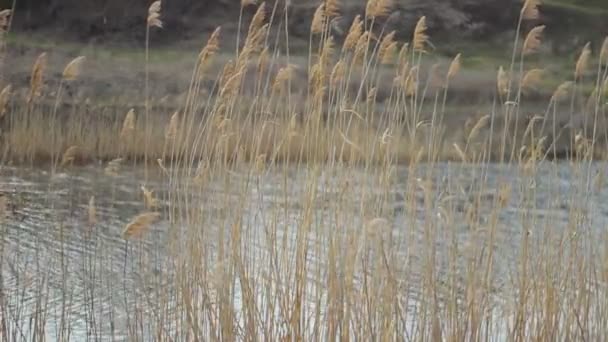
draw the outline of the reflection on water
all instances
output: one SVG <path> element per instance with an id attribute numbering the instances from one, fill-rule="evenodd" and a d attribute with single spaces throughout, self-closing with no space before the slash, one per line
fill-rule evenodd
<path id="1" fill-rule="evenodd" d="M 240 239 L 249 247 L 242 250 L 250 268 L 258 270 L 260 277 L 273 272 L 264 269 L 270 262 L 269 244 L 275 240 L 292 258 L 297 248 L 298 231 L 308 211 L 312 211 L 312 222 L 306 236 L 310 250 L 307 258 L 313 283 L 324 284 L 327 276 L 325 270 L 330 229 L 348 239 L 363 239 L 362 246 L 378 237 L 402 266 L 397 274 L 408 279 L 408 295 L 417 298 L 429 245 L 434 248 L 437 283 L 446 283 L 450 272 L 450 260 L 457 256 L 459 270 L 466 270 L 469 249 L 484 249 L 491 237 L 494 256 L 493 286 L 497 299 L 512 286 L 517 273 L 522 241 L 527 239 L 532 247 L 563 243 L 564 232 L 577 228 L 567 234 L 587 237 L 584 241 L 606 241 L 604 229 L 608 212 L 608 194 L 597 175 L 607 166 L 598 164 L 590 168 L 544 165 L 532 176 L 515 167 L 493 165 L 481 167 L 441 164 L 430 171 L 423 166 L 411 171 L 404 165 L 388 176 L 379 170 L 346 169 L 339 171 L 289 170 L 258 175 L 235 171 L 210 177 L 204 186 L 172 181 L 158 173 L 145 185 L 160 199 L 161 222 L 154 224 L 142 240 L 127 242 L 120 236 L 125 224 L 135 215 L 145 210 L 140 187 L 143 183 L 143 169 L 127 169 L 114 176 L 106 175 L 101 167 L 75 168 L 52 177 L 46 171 L 3 167 L 0 188 L 12 205 L 2 225 L 2 287 L 13 327 L 12 337 L 29 340 L 35 335 L 37 321 L 45 321 L 44 332 L 53 340 L 64 330 L 63 337 L 78 338 L 107 336 L 120 340 L 129 334 L 151 338 L 155 332 L 149 318 L 159 314 L 162 305 L 155 298 L 176 298 L 176 266 L 192 241 L 185 240 L 187 222 L 196 222 L 196 230 L 203 235 L 201 262 L 216 270 L 221 264 L 217 243 L 237 224 L 244 228 Z M 88 225 L 87 208 L 90 197 L 95 196 L 98 224 Z M 374 232 L 361 233 L 371 218 L 382 216 Z M 169 317 L 164 330 L 177 329 Z M 504 210 L 492 210 L 505 199 Z M 269 238 L 271 227 L 276 229 L 274 240 Z M 499 198 L 507 187 L 509 196 Z M 172 202 L 180 209 L 170 210 Z M 490 238 L 491 226 L 497 227 Z"/>

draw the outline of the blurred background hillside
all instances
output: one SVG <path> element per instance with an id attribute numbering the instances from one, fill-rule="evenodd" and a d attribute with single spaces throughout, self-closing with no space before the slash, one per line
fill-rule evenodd
<path id="1" fill-rule="evenodd" d="M 50 32 L 66 39 L 88 42 L 125 43 L 142 42 L 144 33 L 144 23 L 149 0 L 16 0 L 14 28 L 18 32 Z M 510 41 L 510 37 L 503 34 L 512 31 L 521 0 L 396 0 L 392 16 L 385 19 L 388 30 L 396 30 L 401 39 L 407 39 L 417 19 L 423 15 L 427 15 L 427 22 L 437 43 L 471 41 L 495 42 Z M 608 31 L 608 0 L 545 0 L 541 8 L 541 21 L 547 25 L 546 31 L 553 53 L 561 53 L 588 40 L 600 40 Z M 200 37 L 202 33 L 211 31 L 217 26 L 222 25 L 224 38 L 228 38 L 236 33 L 236 24 L 239 14 L 240 1 L 230 0 L 165 0 L 163 4 L 163 20 L 166 28 L 154 37 L 158 43 L 168 44 Z M 307 40 L 310 20 L 319 1 L 291 0 L 289 31 L 293 37 Z M 365 4 L 364 0 L 344 0 L 342 4 L 342 20 L 335 25 L 338 37 L 341 30 L 346 30 L 355 15 L 364 13 Z M 267 2 L 269 11 L 276 5 L 278 11 L 282 11 L 286 1 L 275 2 L 271 0 Z M 257 6 L 251 5 L 244 10 L 244 17 L 251 16 Z M 2 8 L 10 8 L 13 0 L 2 0 Z"/>
<path id="2" fill-rule="evenodd" d="M 145 38 L 145 20 L 150 0 L 17 0 L 11 32 L 8 37 L 9 51 L 5 71 L 11 83 L 27 85 L 31 65 L 40 52 L 48 52 L 51 69 L 58 75 L 65 63 L 78 55 L 87 55 L 87 83 L 98 97 L 121 95 L 133 100 L 143 81 L 143 50 Z M 446 63 L 458 53 L 463 54 L 463 66 L 467 71 L 452 89 L 453 98 L 473 104 L 487 101 L 493 95 L 497 66 L 509 64 L 521 0 L 395 0 L 391 15 L 376 22 L 374 27 L 385 32 L 396 31 L 396 39 L 403 43 L 409 41 L 416 22 L 423 15 L 427 17 L 432 48 L 428 63 Z M 226 61 L 234 52 L 241 1 L 227 0 L 163 0 L 162 7 L 163 30 L 154 29 L 150 37 L 152 50 L 150 64 L 153 89 L 160 96 L 169 95 L 178 97 L 188 79 L 192 62 L 212 31 L 221 25 L 221 53 Z M 545 88 L 530 96 L 550 95 L 557 86 L 570 76 L 573 65 L 584 44 L 590 40 L 593 51 L 597 51 L 608 32 L 608 0 L 543 0 L 538 21 L 524 23 L 524 34 L 534 25 L 546 24 L 540 55 L 527 60 L 530 67 L 536 63 L 546 71 Z M 266 4 L 268 21 L 276 13 L 271 42 L 276 42 L 282 55 L 286 52 L 283 22 L 286 4 L 288 11 L 289 51 L 293 57 L 291 63 L 304 63 L 309 50 L 310 21 L 319 1 L 287 0 L 269 0 Z M 354 17 L 365 12 L 365 0 L 342 0 L 341 19 L 334 22 L 332 33 L 338 44 L 346 33 Z M 243 8 L 243 34 L 257 8 L 255 3 Z M 1 8 L 10 8 L 14 0 L 1 0 Z M 134 90 L 132 95 L 125 88 Z"/>

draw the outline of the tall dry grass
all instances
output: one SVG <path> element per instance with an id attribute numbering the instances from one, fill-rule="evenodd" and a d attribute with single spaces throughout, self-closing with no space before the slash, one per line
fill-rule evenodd
<path id="1" fill-rule="evenodd" d="M 542 67 L 528 65 L 528 56 L 542 53 L 542 25 L 523 33 L 524 21 L 538 19 L 538 1 L 525 1 L 518 20 L 511 65 L 499 68 L 493 110 L 470 118 L 458 128 L 452 125 L 447 99 L 450 87 L 465 70 L 461 53 L 446 64 L 424 69 L 431 40 L 424 17 L 419 18 L 409 43 L 399 42 L 375 20 L 391 12 L 392 1 L 369 0 L 365 15 L 356 17 L 341 46 L 332 35 L 332 20 L 341 13 L 338 1 L 323 1 L 312 19 L 308 67 L 281 64 L 280 51 L 268 39 L 272 26 L 287 27 L 288 14 L 261 4 L 237 45 L 237 53 L 217 74 L 208 66 L 220 48 L 220 28 L 213 32 L 195 61 L 184 104 L 170 113 L 158 113 L 145 85 L 145 110 L 95 109 L 95 119 L 86 104 L 45 106 L 41 100 L 46 64 L 43 54 L 33 68 L 28 99 L 7 106 L 8 127 L 2 136 L 7 160 L 28 164 L 49 161 L 69 174 L 75 163 L 103 161 L 107 177 L 118 177 L 126 161 L 145 163 L 145 184 L 131 184 L 141 200 L 138 215 L 124 218 L 124 255 L 110 255 L 92 243 L 105 223 L 99 194 L 88 194 L 82 217 L 94 253 L 81 260 L 69 259 L 69 232 L 60 224 L 49 224 L 59 235 L 58 261 L 63 292 L 59 303 L 49 303 L 47 278 L 27 286 L 34 290 L 34 310 L 25 310 L 26 300 L 17 296 L 10 304 L 1 292 L 2 332 L 6 338 L 19 337 L 23 320 L 33 321 L 24 336 L 39 339 L 53 325 L 58 338 L 67 339 L 74 328 L 70 314 L 77 294 L 70 290 L 70 262 L 81 265 L 87 336 L 96 340 L 114 333 L 101 328 L 105 313 L 96 300 L 104 290 L 112 294 L 110 325 L 121 324 L 126 339 L 187 340 L 475 340 L 605 340 L 608 336 L 608 302 L 606 294 L 608 245 L 597 212 L 603 176 L 591 172 L 594 161 L 605 152 L 606 133 L 602 122 L 608 71 L 605 48 L 596 62 L 588 44 L 573 67 L 573 77 L 557 88 L 544 114 L 527 115 L 525 93 L 541 85 Z M 102 272 L 114 257 L 122 263 L 122 284 L 114 287 Z M 150 5 L 146 35 L 146 66 L 150 27 L 159 26 L 160 1 Z M 587 99 L 580 90 L 596 63 L 595 95 Z M 147 168 L 160 168 L 162 190 L 155 198 Z M 209 96 L 200 96 L 205 79 L 215 82 Z M 569 107 L 569 122 L 559 122 L 556 111 Z M 390 83 L 388 98 L 378 101 L 378 90 Z M 298 68 L 306 68 L 306 79 L 295 85 Z M 257 5 L 243 0 L 239 28 L 244 7 Z M 74 72 L 64 72 L 65 82 L 73 78 Z M 36 265 L 34 274 L 45 274 L 43 267 Z M 130 272 L 140 277 L 128 283 Z M 110 202 L 118 201 L 112 188 Z M 572 185 L 564 193 L 562 182 Z M 564 169 L 572 176 L 564 181 Z"/>

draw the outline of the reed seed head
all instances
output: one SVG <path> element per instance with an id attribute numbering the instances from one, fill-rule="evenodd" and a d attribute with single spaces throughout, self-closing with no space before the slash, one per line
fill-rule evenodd
<path id="1" fill-rule="evenodd" d="M 158 199 L 154 197 L 153 191 L 149 190 L 144 186 L 141 186 L 141 190 L 144 198 L 144 203 L 145 207 L 149 210 L 158 208 L 158 203 L 159 205 Z"/>
<path id="2" fill-rule="evenodd" d="M 531 90 L 535 90 L 540 83 L 541 83 L 543 74 L 545 70 L 536 68 L 537 69 L 532 69 L 526 72 L 523 77 L 521 83 L 522 88 L 525 93 Z"/>
<path id="3" fill-rule="evenodd" d="M 70 146 L 64 153 L 62 157 L 62 160 L 60 166 L 63 167 L 67 166 L 69 164 L 73 163 L 79 151 L 79 147 L 77 146 Z"/>
<path id="4" fill-rule="evenodd" d="M 363 23 L 361 20 L 361 16 L 357 15 L 354 19 L 348 32 L 343 45 L 343 50 L 347 51 L 355 48 L 360 37 L 363 33 Z"/>
<path id="5" fill-rule="evenodd" d="M 473 141 L 478 137 L 480 132 L 481 132 L 482 127 L 483 129 L 489 121 L 491 117 L 490 115 L 485 115 L 478 119 L 478 120 L 474 126 L 472 128 L 467 138 L 467 142 Z"/>
<path id="6" fill-rule="evenodd" d="M 411 68 L 406 79 L 405 78 L 404 86 L 405 94 L 408 96 L 412 96 L 416 94 L 418 86 L 418 78 L 417 74 L 418 72 L 418 66 Z"/>
<path id="7" fill-rule="evenodd" d="M 567 98 L 570 92 L 573 85 L 573 81 L 566 81 L 559 85 L 558 87 L 552 95 L 551 100 L 556 102 L 559 101 L 563 100 Z"/>
<path id="8" fill-rule="evenodd" d="M 160 217 L 160 213 L 156 212 L 147 212 L 138 215 L 131 220 L 125 227 L 122 233 L 122 237 L 125 239 L 138 238 L 142 236 L 148 230 L 151 225 L 157 221 Z"/>
<path id="9" fill-rule="evenodd" d="M 82 68 L 82 65 L 85 60 L 85 56 L 80 56 L 73 59 L 73 60 L 68 63 L 64 69 L 62 76 L 65 81 L 74 81 L 78 77 L 81 72 Z"/>
<path id="10" fill-rule="evenodd" d="M 600 62 L 603 66 L 604 65 L 608 64 L 608 37 L 606 37 L 603 42 L 600 53 Z"/>
<path id="11" fill-rule="evenodd" d="M 4 87 L 0 93 L 0 118 L 1 118 L 6 114 L 8 105 L 11 96 L 12 86 L 8 85 Z"/>
<path id="12" fill-rule="evenodd" d="M 11 20 L 9 20 L 12 13 L 12 10 L 10 9 L 7 9 L 0 11 L 0 29 L 4 32 L 7 28 L 10 21 Z"/>
<path id="13" fill-rule="evenodd" d="M 447 75 L 448 80 L 453 78 L 460 71 L 461 67 L 461 55 L 459 52 L 454 58 L 450 64 Z"/>
<path id="14" fill-rule="evenodd" d="M 525 0 L 524 4 L 521 10 L 521 18 L 527 20 L 533 20 L 538 19 L 539 15 L 538 5 L 542 4 L 540 0 Z"/>
<path id="15" fill-rule="evenodd" d="M 415 27 L 413 39 L 413 47 L 415 51 L 423 52 L 425 51 L 425 47 L 428 41 L 429 37 L 426 33 L 427 29 L 426 21 L 426 17 L 422 16 L 418 21 Z"/>
<path id="16" fill-rule="evenodd" d="M 148 27 L 153 27 L 162 28 L 163 24 L 161 20 L 160 21 L 161 1 L 159 0 L 154 2 L 149 6 L 148 12 L 147 23 Z"/>
<path id="17" fill-rule="evenodd" d="M 378 60 L 383 64 L 390 64 L 391 58 L 394 54 L 396 50 L 396 43 L 394 39 L 396 33 L 397 32 L 393 31 L 388 34 L 384 36 L 380 43 L 378 50 Z"/>
<path id="18" fill-rule="evenodd" d="M 172 115 L 168 124 L 165 131 L 165 140 L 168 141 L 174 140 L 177 136 L 178 127 L 179 123 L 179 111 L 175 111 L 173 115 Z"/>
<path id="19" fill-rule="evenodd" d="M 203 74 L 209 66 L 213 57 L 219 49 L 219 39 L 221 28 L 217 27 L 210 36 L 205 47 L 201 51 L 198 56 L 199 70 L 199 76 Z"/>
<path id="20" fill-rule="evenodd" d="M 289 65 L 287 66 L 282 68 L 277 72 L 273 85 L 273 91 L 277 91 L 281 90 L 284 83 L 287 82 L 292 79 L 295 66 L 293 65 Z"/>
<path id="21" fill-rule="evenodd" d="M 368 0 L 366 7 L 366 16 L 371 18 L 387 16 L 391 9 L 393 5 L 392 0 Z"/>
<path id="22" fill-rule="evenodd" d="M 256 12 L 253 17 L 249 27 L 248 36 L 253 36 L 256 32 L 260 30 L 264 24 L 264 22 L 266 14 L 266 6 L 265 2 L 262 2 L 259 6 Z"/>
<path id="23" fill-rule="evenodd" d="M 537 26 L 530 30 L 524 41 L 522 51 L 523 55 L 528 55 L 536 52 L 541 44 L 541 40 L 543 32 L 545 28 L 545 25 Z"/>
<path id="24" fill-rule="evenodd" d="M 587 43 L 586 43 L 577 61 L 575 68 L 575 74 L 574 72 L 575 79 L 578 79 L 582 77 L 587 69 L 590 60 L 591 54 L 590 42 L 589 42 Z"/>
<path id="25" fill-rule="evenodd" d="M 500 96 L 504 98 L 507 94 L 509 89 L 508 90 L 509 84 L 509 78 L 507 74 L 502 66 L 500 66 L 497 75 L 497 89 Z"/>
<path id="26" fill-rule="evenodd" d="M 120 137 L 123 141 L 131 137 L 135 130 L 135 121 L 136 121 L 134 109 L 130 109 L 127 113 L 123 122 L 123 125 L 120 133 Z"/>
<path id="27" fill-rule="evenodd" d="M 340 4 L 339 0 L 326 0 L 325 5 L 325 13 L 327 17 L 334 18 L 339 16 Z"/>
<path id="28" fill-rule="evenodd" d="M 104 170 L 105 174 L 109 175 L 110 176 L 118 176 L 118 175 L 120 171 L 120 167 L 123 161 L 123 158 L 117 158 L 110 161 Z"/>
<path id="29" fill-rule="evenodd" d="M 44 73 L 47 65 L 47 56 L 44 52 L 39 55 L 34 64 L 31 75 L 30 82 L 30 92 L 28 98 L 28 102 L 30 102 L 41 95 L 41 90 L 43 82 Z"/>
<path id="30" fill-rule="evenodd" d="M 325 11 L 325 5 L 326 4 L 322 3 L 317 7 L 313 16 L 311 27 L 311 31 L 313 34 L 317 34 L 323 32 L 324 30 L 326 14 Z"/>

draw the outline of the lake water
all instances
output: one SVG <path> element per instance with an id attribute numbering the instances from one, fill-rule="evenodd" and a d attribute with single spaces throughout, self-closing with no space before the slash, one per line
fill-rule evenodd
<path id="1" fill-rule="evenodd" d="M 48 339 L 93 340 L 122 340 L 134 335 L 149 341 L 157 333 L 160 307 L 174 307 L 170 302 L 178 295 L 176 269 L 190 263 L 201 262 L 208 269 L 217 269 L 223 261 L 221 243 L 235 237 L 229 232 L 238 224 L 241 228 L 239 244 L 248 270 L 261 279 L 271 276 L 269 245 L 273 241 L 286 251 L 285 268 L 293 261 L 299 236 L 298 229 L 306 221 L 310 227 L 304 237 L 309 243 L 310 251 L 306 257 L 312 284 L 323 284 L 327 279 L 327 248 L 333 231 L 341 242 L 354 241 L 360 253 L 375 253 L 369 241 L 380 241 L 395 261 L 397 277 L 408 278 L 404 289 L 413 303 L 423 296 L 424 276 L 429 249 L 433 250 L 437 284 L 448 284 L 452 267 L 456 267 L 462 283 L 474 257 L 487 255 L 488 239 L 493 227 L 492 301 L 505 304 L 512 300 L 521 266 L 522 241 L 528 241 L 530 257 L 545 260 L 561 253 L 568 254 L 575 239 L 588 264 L 601 264 L 607 249 L 608 188 L 601 183 L 608 164 L 578 165 L 543 163 L 532 175 L 515 166 L 438 164 L 430 171 L 423 165 L 414 170 L 405 166 L 393 168 L 388 174 L 374 168 L 323 168 L 317 171 L 308 168 L 251 174 L 235 169 L 228 173 L 211 173 L 205 185 L 172 181 L 161 173 L 155 171 L 146 184 L 157 196 L 162 217 L 141 240 L 127 242 L 121 235 L 125 225 L 135 215 L 145 210 L 141 189 L 145 175 L 141 168 L 124 167 L 118 175 L 110 176 L 97 166 L 68 169 L 51 177 L 48 170 L 4 167 L 0 171 L 0 190 L 10 201 L 11 212 L 2 222 L 2 295 L 6 304 L 2 311 L 9 324 L 10 339 L 27 340 L 40 337 L 35 331 L 43 331 Z M 201 251 L 200 260 L 186 256 L 189 247 L 187 222 L 195 222 Z M 97 222 L 93 227 L 88 224 L 88 202 L 95 195 Z M 503 210 L 496 210 L 498 193 L 507 186 L 511 191 Z M 179 330 L 172 318 L 166 318 L 165 332 Z M 340 248 L 341 257 L 348 259 L 348 248 Z M 241 293 L 233 294 L 238 312 Z M 178 203 L 179 210 L 172 210 L 170 203 Z M 162 304 L 154 298 L 165 298 Z"/>

